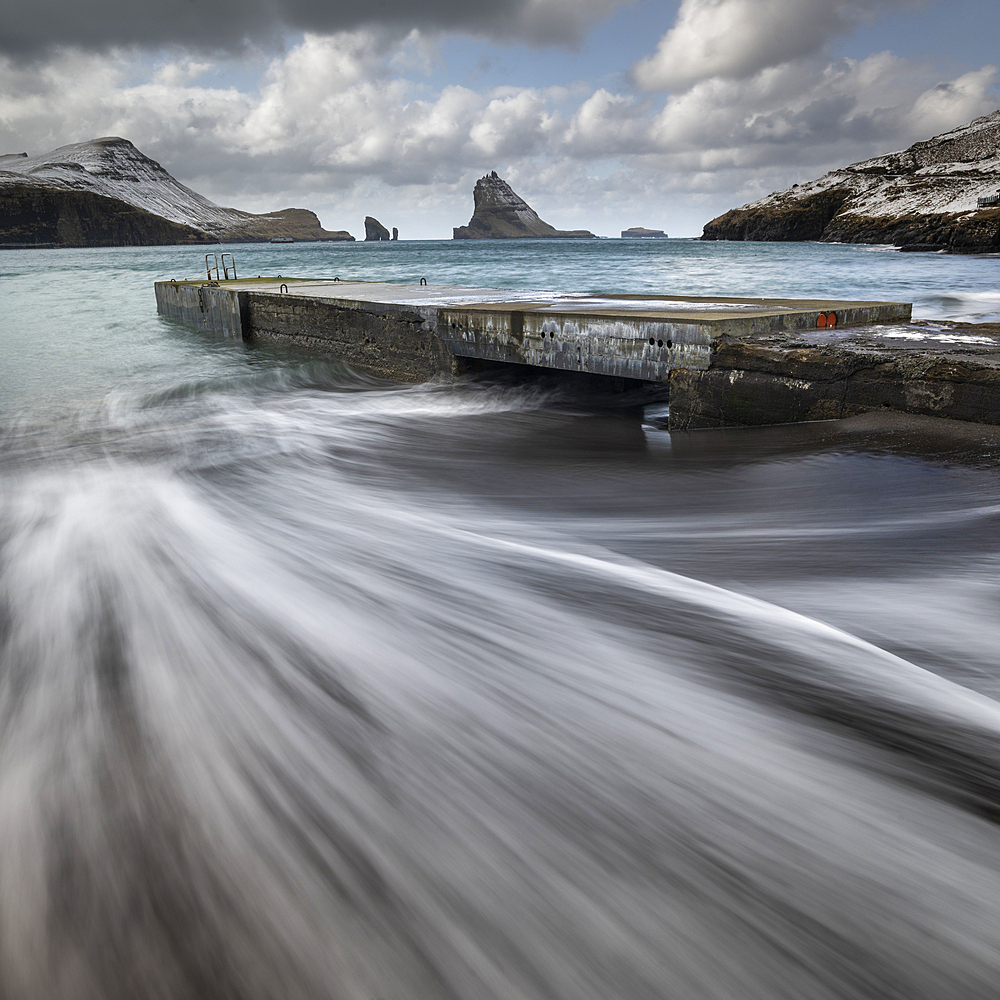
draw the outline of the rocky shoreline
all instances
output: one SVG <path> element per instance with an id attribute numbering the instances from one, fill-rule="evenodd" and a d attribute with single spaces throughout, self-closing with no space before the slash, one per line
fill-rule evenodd
<path id="1" fill-rule="evenodd" d="M 900 151 L 857 163 L 727 212 L 705 225 L 702 240 L 810 241 L 887 244 L 900 247 L 938 249 L 956 253 L 1000 253 L 1000 207 L 978 205 L 1000 187 L 1000 110 L 973 122 Z"/>
<path id="2" fill-rule="evenodd" d="M 888 342 L 887 331 L 845 331 L 847 337 L 817 342 L 820 335 L 778 334 L 741 340 L 725 337 L 713 343 L 708 370 L 677 370 L 671 373 L 669 426 L 671 430 L 757 426 L 844 418 L 880 410 L 939 417 L 981 424 L 1000 425 L 1000 324 L 914 324 L 907 326 L 908 334 L 915 338 L 902 347 Z"/>

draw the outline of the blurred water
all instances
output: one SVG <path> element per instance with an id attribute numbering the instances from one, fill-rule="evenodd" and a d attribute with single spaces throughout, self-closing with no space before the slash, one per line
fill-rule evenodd
<path id="1" fill-rule="evenodd" d="M 409 388 L 371 382 L 332 364 L 215 340 L 154 317 L 150 278 L 196 272 L 190 249 L 4 254 L 0 486 L 0 998 L 150 997 L 564 1000 L 996 997 L 1000 906 L 999 434 L 989 428 L 881 416 L 786 428 L 670 436 L 641 414 L 561 391 L 475 382 Z M 683 251 L 628 249 L 634 269 L 604 243 L 555 256 L 552 272 L 525 246 L 463 251 L 437 246 L 237 248 L 237 260 L 291 273 L 336 273 L 454 281 L 591 290 L 669 288 L 651 273 Z M 842 279 L 906 255 L 859 258 L 864 249 L 785 247 L 758 276 L 757 294 L 806 294 L 785 286 L 790 258 L 817 274 L 844 252 Z M 750 281 L 754 258 L 729 254 L 729 279 Z M 608 284 L 587 285 L 586 261 L 603 261 Z M 893 298 L 905 272 L 888 271 L 882 298 Z M 957 259 L 964 275 L 991 263 Z"/>

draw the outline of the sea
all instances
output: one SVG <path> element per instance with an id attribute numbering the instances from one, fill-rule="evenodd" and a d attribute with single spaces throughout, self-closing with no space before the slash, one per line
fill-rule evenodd
<path id="1" fill-rule="evenodd" d="M 580 386 L 480 378 L 412 386 L 388 383 L 294 350 L 239 344 L 156 316 L 153 280 L 204 274 L 203 250 L 233 252 L 240 277 L 272 274 L 572 291 L 904 300 L 942 343 L 975 345 L 975 330 L 955 324 L 1000 321 L 1000 260 L 838 245 L 599 240 L 316 244 L 13 251 L 0 253 L 0 990 L 2 1000 L 861 1000 L 973 1000 L 1000 997 L 1000 430 L 888 413 L 783 427 L 668 433 L 662 405 L 588 395 Z"/>

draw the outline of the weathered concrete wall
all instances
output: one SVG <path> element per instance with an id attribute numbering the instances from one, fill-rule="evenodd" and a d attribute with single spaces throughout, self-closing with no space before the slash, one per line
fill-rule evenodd
<path id="1" fill-rule="evenodd" d="M 241 313 L 240 293 L 235 289 L 225 288 L 206 282 L 201 284 L 172 282 L 156 282 L 154 287 L 158 313 L 179 321 L 200 326 L 227 337 L 243 339 L 245 326 Z"/>
<path id="2" fill-rule="evenodd" d="M 245 314 L 249 340 L 291 345 L 338 358 L 357 370 L 398 381 L 421 382 L 442 375 L 457 374 L 462 368 L 455 355 L 441 338 L 436 335 L 424 315 L 417 311 L 389 307 L 367 302 L 339 303 L 302 296 L 283 296 L 249 291 L 240 293 L 245 302 Z"/>
<path id="3" fill-rule="evenodd" d="M 438 311 L 437 332 L 456 355 L 570 371 L 580 371 L 617 377 L 667 382 L 673 368 L 684 366 L 704 368 L 709 364 L 711 336 L 702 325 L 659 322 L 639 318 L 617 319 L 598 316 L 586 318 L 549 313 L 542 314 L 513 310 L 447 307 Z"/>
<path id="4" fill-rule="evenodd" d="M 839 345 L 819 347 L 784 347 L 745 341 L 723 341 L 716 344 L 708 371 L 679 370 L 671 373 L 669 429 L 678 430 L 732 426 L 752 426 L 846 417 L 882 408 L 990 424 L 1000 423 L 1000 359 L 976 361 L 914 350 L 868 351 Z"/>

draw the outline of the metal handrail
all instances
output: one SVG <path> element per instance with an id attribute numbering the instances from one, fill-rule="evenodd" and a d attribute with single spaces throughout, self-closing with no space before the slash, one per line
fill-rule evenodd
<path id="1" fill-rule="evenodd" d="M 228 252 L 223 252 L 221 256 L 222 257 L 222 261 L 224 280 L 228 280 L 230 276 L 229 272 L 232 271 L 232 279 L 236 281 L 237 277 L 235 262 L 233 254 Z M 226 259 L 228 257 L 230 262 L 227 266 Z"/>
<path id="2" fill-rule="evenodd" d="M 219 263 L 217 254 L 213 253 L 206 253 L 205 256 L 207 279 L 212 281 L 212 273 L 213 267 L 215 272 L 215 280 L 219 280 Z M 214 265 L 210 262 L 210 258 L 214 259 Z"/>

